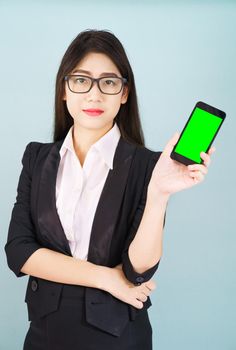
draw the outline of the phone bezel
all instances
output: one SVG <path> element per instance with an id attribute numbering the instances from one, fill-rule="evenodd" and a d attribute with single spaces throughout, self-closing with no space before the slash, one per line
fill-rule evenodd
<path id="1" fill-rule="evenodd" d="M 170 155 L 171 158 L 185 165 L 196 164 L 202 164 L 203 160 L 201 158 L 201 162 L 199 163 L 189 158 L 183 156 L 177 153 L 175 153 L 175 150 L 181 138 L 181 137 L 189 123 L 194 112 L 196 108 L 199 108 L 208 112 L 222 119 L 222 123 L 221 124 L 210 143 L 206 151 L 206 153 L 207 153 L 211 146 L 223 123 L 226 116 L 226 113 L 221 110 L 206 103 L 201 101 L 198 101 L 195 106 L 183 129 L 181 133 L 178 141 L 174 147 Z"/>

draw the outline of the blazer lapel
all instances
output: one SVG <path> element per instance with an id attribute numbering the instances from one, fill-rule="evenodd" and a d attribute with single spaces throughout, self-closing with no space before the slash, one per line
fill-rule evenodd
<path id="1" fill-rule="evenodd" d="M 56 179 L 58 168 L 60 161 L 60 156 L 59 151 L 63 141 L 59 141 L 54 143 L 46 157 L 45 161 L 45 156 L 42 157 L 43 164 L 41 172 L 41 176 L 39 180 L 38 203 L 37 212 L 38 210 L 38 223 L 40 230 L 40 232 L 44 239 L 50 243 L 54 247 L 59 251 L 67 254 L 72 256 L 70 248 L 61 223 L 56 207 Z"/>
<path id="2" fill-rule="evenodd" d="M 136 148 L 134 145 L 127 143 L 124 139 L 120 138 L 116 150 L 114 157 L 113 168 L 109 172 L 101 194 L 95 214 L 92 227 L 87 260 L 96 264 L 106 265 L 108 261 L 110 246 L 116 223 L 118 219 L 119 210 L 121 205 L 123 195 L 133 155 Z"/>
<path id="3" fill-rule="evenodd" d="M 109 255 L 109 250 L 117 219 L 131 163 L 136 147 L 137 146 L 128 143 L 121 136 L 114 155 L 113 169 L 109 171 L 98 204 L 95 214 L 91 232 L 88 255 L 88 261 L 98 264 L 106 265 Z M 43 164 L 39 181 L 38 202 L 37 212 L 39 228 L 42 236 L 46 240 L 59 251 L 72 256 L 70 248 L 56 208 L 56 179 L 58 168 L 60 161 L 60 155 L 59 153 L 63 140 L 54 143 L 46 157 L 42 157 Z"/>

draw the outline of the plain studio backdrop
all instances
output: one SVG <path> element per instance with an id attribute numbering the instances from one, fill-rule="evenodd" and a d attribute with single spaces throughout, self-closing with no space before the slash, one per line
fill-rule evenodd
<path id="1" fill-rule="evenodd" d="M 175 131 L 181 131 L 196 102 L 203 101 L 225 111 L 227 117 L 214 143 L 216 148 L 208 174 L 203 183 L 188 190 L 177 193 L 171 197 L 168 205 L 164 237 L 164 251 L 159 268 L 154 277 L 158 287 L 151 296 L 152 306 L 149 310 L 153 331 L 153 350 L 236 350 L 235 316 L 236 312 L 235 302 L 236 288 L 235 266 L 236 220 L 235 200 L 236 100 L 235 88 L 236 74 L 236 2 L 230 1 L 49 1 L 0 1 L 1 83 L 1 198 L 0 273 L 1 277 L 0 300 L 0 350 L 21 350 L 28 326 L 26 305 L 24 299 L 28 277 L 18 278 L 8 269 L 4 249 L 11 212 L 15 200 L 17 183 L 21 169 L 21 159 L 27 143 L 31 141 L 50 142 L 52 138 L 54 88 L 56 73 L 65 50 L 79 32 L 86 29 L 107 29 L 112 31 L 123 43 L 131 63 L 135 76 L 142 122 L 146 140 L 146 146 L 154 151 L 162 150 Z"/>

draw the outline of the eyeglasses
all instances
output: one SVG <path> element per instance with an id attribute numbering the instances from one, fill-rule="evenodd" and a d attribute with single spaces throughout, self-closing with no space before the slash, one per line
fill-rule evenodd
<path id="1" fill-rule="evenodd" d="M 125 83 L 127 83 L 127 79 L 122 77 L 117 77 L 111 76 L 103 77 L 95 79 L 88 76 L 82 75 L 66 75 L 64 78 L 65 81 L 67 81 L 68 87 L 71 92 L 78 93 L 86 93 L 90 91 L 95 81 L 97 84 L 99 89 L 103 94 L 114 95 L 119 94 L 121 91 Z"/>

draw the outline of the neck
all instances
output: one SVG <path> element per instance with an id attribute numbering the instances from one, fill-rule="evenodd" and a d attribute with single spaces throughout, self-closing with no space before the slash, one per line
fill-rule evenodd
<path id="1" fill-rule="evenodd" d="M 86 155 L 90 147 L 109 131 L 113 126 L 113 125 L 112 121 L 111 124 L 107 125 L 103 128 L 99 129 L 86 129 L 76 124 L 74 124 L 73 129 L 73 142 L 75 151 L 79 158 L 85 158 Z"/>

